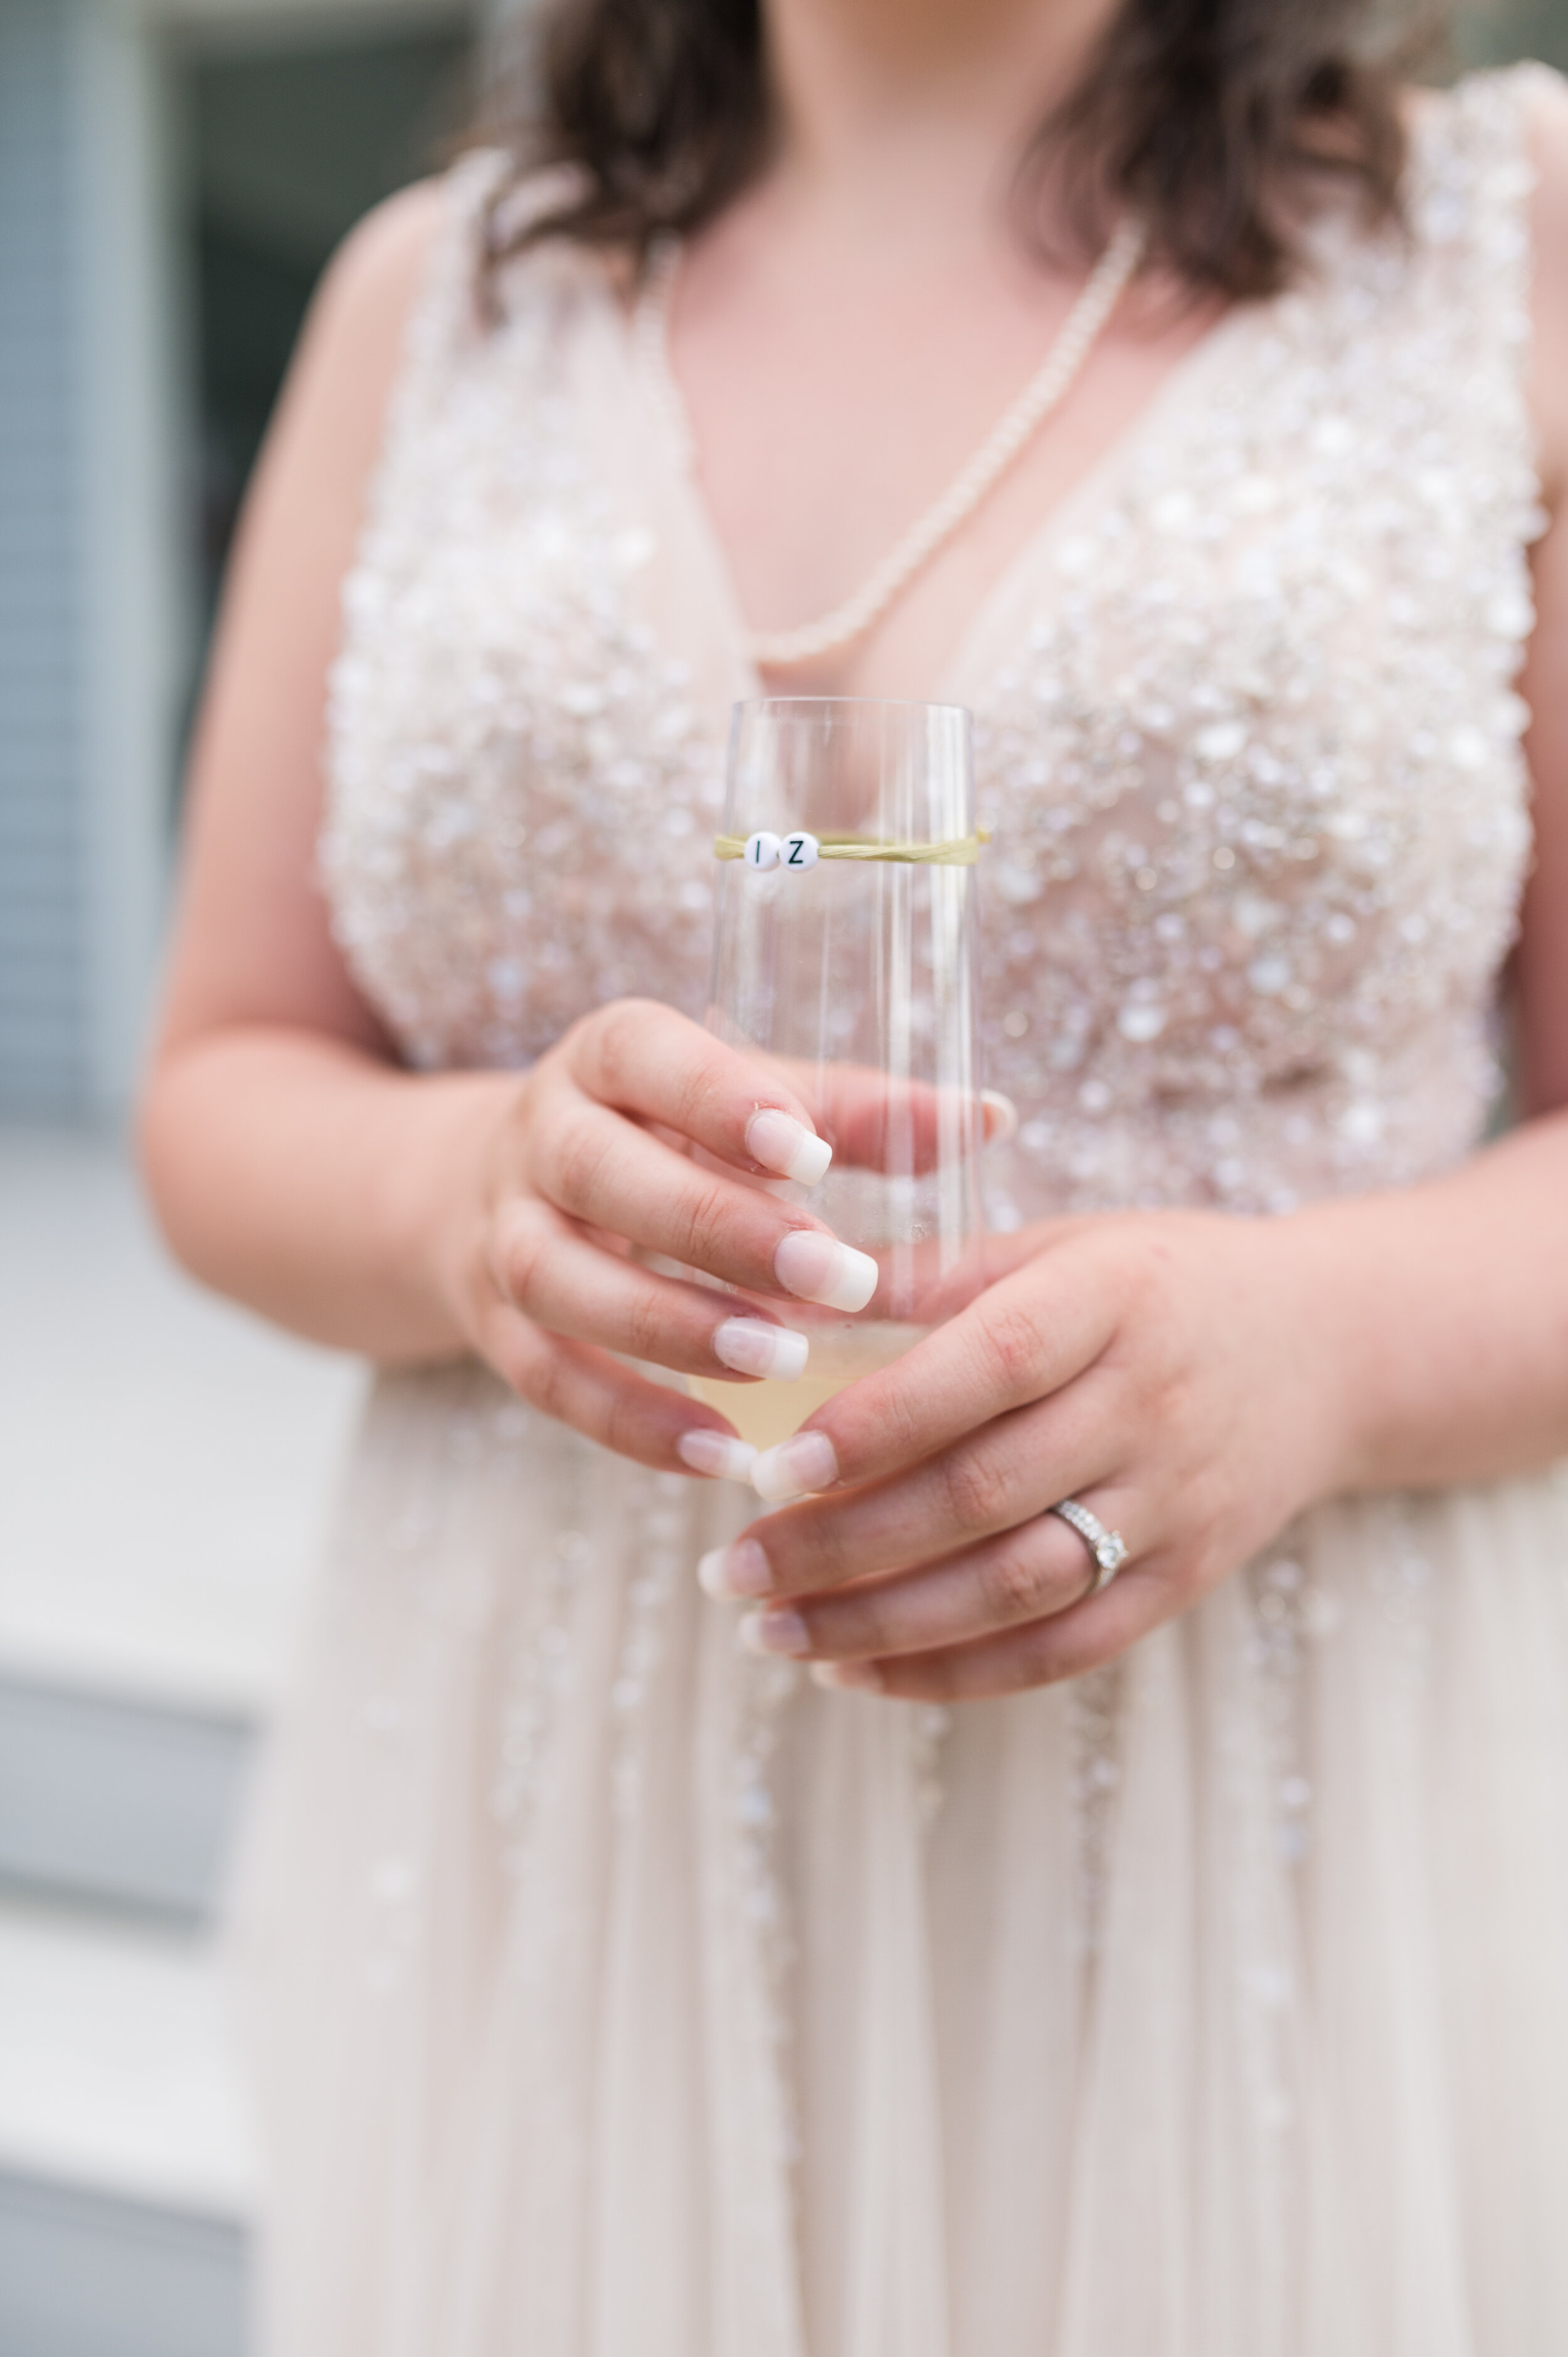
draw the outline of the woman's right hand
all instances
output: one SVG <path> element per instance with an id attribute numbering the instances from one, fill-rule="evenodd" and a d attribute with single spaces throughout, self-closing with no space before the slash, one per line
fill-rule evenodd
<path id="1" fill-rule="evenodd" d="M 875 1260 L 837 1241 L 807 1210 L 779 1200 L 758 1182 L 778 1176 L 814 1184 L 832 1159 L 805 1104 L 769 1066 L 750 1060 L 670 1007 L 621 999 L 578 1021 L 521 1080 L 482 1146 L 474 1186 L 441 1250 L 441 1289 L 470 1345 L 528 1402 L 600 1443 L 649 1466 L 745 1479 L 754 1453 L 711 1408 L 626 1366 L 617 1353 L 686 1374 L 793 1377 L 805 1362 L 804 1342 L 757 1305 L 642 1265 L 639 1253 L 678 1264 L 752 1296 L 811 1302 L 846 1312 L 865 1307 L 878 1278 Z"/>

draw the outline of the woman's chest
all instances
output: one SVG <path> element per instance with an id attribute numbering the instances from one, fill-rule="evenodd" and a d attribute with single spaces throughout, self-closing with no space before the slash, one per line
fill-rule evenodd
<path id="1" fill-rule="evenodd" d="M 982 880 L 993 1073 L 1027 1103 L 1071 1081 L 1146 1106 L 1192 1088 L 1257 1087 L 1316 1064 L 1409 1009 L 1480 995 L 1507 942 L 1527 840 L 1513 676 L 1530 615 L 1524 554 L 1534 490 L 1506 351 L 1464 366 L 1462 333 L 1435 313 L 1377 333 L 1376 287 L 1278 306 L 1027 543 L 977 603 L 960 658 L 933 686 L 975 709 L 982 813 L 995 831 Z M 693 489 L 678 477 L 598 315 L 576 335 L 542 315 L 467 361 L 392 463 L 348 600 L 332 710 L 331 809 L 323 857 L 340 935 L 363 983 L 417 1061 L 524 1061 L 604 997 L 639 991 L 701 1010 L 728 701 L 751 685 L 733 587 Z"/>
<path id="2" fill-rule="evenodd" d="M 1126 287 L 1119 250 L 1081 285 L 979 251 L 892 274 L 874 258 L 710 255 L 705 242 L 673 270 L 657 269 L 633 320 L 650 391 L 669 409 L 704 527 L 722 557 L 736 619 L 774 635 L 832 616 L 944 512 L 929 550 L 867 630 L 765 675 L 769 693 L 919 698 L 938 694 L 996 583 L 1171 391 L 1217 325 L 1218 300 L 1179 302 L 1169 289 Z"/>

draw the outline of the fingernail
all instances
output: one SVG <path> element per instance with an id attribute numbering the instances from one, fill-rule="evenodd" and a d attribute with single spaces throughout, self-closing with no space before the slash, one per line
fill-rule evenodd
<path id="1" fill-rule="evenodd" d="M 742 1481 L 747 1480 L 757 1453 L 754 1446 L 710 1427 L 692 1428 L 681 1436 L 676 1443 L 678 1455 L 690 1469 L 703 1475 Z"/>
<path id="2" fill-rule="evenodd" d="M 745 1146 L 754 1160 L 775 1173 L 807 1185 L 814 1185 L 825 1173 L 832 1158 L 832 1146 L 793 1117 L 775 1108 L 761 1108 L 750 1118 L 745 1132 Z"/>
<path id="3" fill-rule="evenodd" d="M 824 1688 L 881 1692 L 885 1682 L 880 1671 L 874 1663 L 849 1662 L 819 1662 L 811 1665 L 810 1674 L 814 1683 Z"/>
<path id="4" fill-rule="evenodd" d="M 757 1542 L 744 1538 L 728 1546 L 713 1550 L 701 1556 L 697 1567 L 698 1581 L 704 1593 L 716 1600 L 752 1598 L 767 1594 L 772 1584 L 770 1566 L 764 1550 Z"/>
<path id="5" fill-rule="evenodd" d="M 1019 1113 L 1012 1098 L 998 1091 L 983 1090 L 981 1100 L 984 1112 L 984 1139 L 987 1144 L 1007 1143 L 1017 1135 L 1019 1125 Z"/>
<path id="6" fill-rule="evenodd" d="M 817 1231 L 795 1230 L 785 1235 L 775 1253 L 774 1270 L 779 1282 L 798 1297 L 846 1313 L 865 1308 L 875 1291 L 880 1271 L 875 1258 Z"/>
<path id="7" fill-rule="evenodd" d="M 748 1612 L 740 1622 L 738 1633 L 741 1643 L 751 1652 L 766 1655 L 800 1656 L 809 1651 L 811 1640 L 802 1615 L 789 1607 Z"/>
<path id="8" fill-rule="evenodd" d="M 732 1318 L 720 1324 L 713 1337 L 713 1350 L 722 1364 L 735 1372 L 787 1382 L 797 1380 L 806 1366 L 811 1344 L 805 1335 L 754 1318 Z"/>
<path id="9" fill-rule="evenodd" d="M 834 1446 L 825 1433 L 802 1432 L 756 1457 L 749 1474 L 757 1493 L 771 1502 L 832 1488 L 839 1475 Z"/>

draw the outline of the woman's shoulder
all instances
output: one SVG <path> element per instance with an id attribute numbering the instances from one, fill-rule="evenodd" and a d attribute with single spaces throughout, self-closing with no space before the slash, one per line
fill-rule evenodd
<path id="1" fill-rule="evenodd" d="M 478 148 L 461 156 L 446 173 L 406 188 L 377 205 L 349 231 L 326 270 L 312 307 L 311 332 L 381 356 L 392 366 L 422 303 L 473 325 L 513 307 L 529 280 L 558 283 L 570 274 L 575 254 L 556 241 L 543 242 L 494 265 L 494 306 L 486 305 L 484 281 L 486 248 L 504 254 L 567 192 L 559 170 L 518 175 L 501 152 Z"/>
<path id="2" fill-rule="evenodd" d="M 454 286 L 464 274 L 451 259 L 455 244 L 467 242 L 464 221 L 471 212 L 471 169 L 466 162 L 451 172 L 411 186 L 384 200 L 360 220 L 335 252 L 316 288 L 258 468 L 257 489 L 264 507 L 275 481 L 306 487 L 300 509 L 340 510 L 345 552 L 360 527 L 369 490 L 387 448 L 389 426 L 409 404 L 416 382 L 429 372 L 415 361 L 416 346 L 431 342 L 440 285 Z"/>
<path id="3" fill-rule="evenodd" d="M 1532 362 L 1531 394 L 1542 487 L 1554 507 L 1568 484 L 1568 80 L 1541 69 L 1530 73 L 1526 92 L 1532 187 L 1530 199 Z"/>
<path id="4" fill-rule="evenodd" d="M 403 366 L 411 320 L 429 283 L 434 257 L 451 213 L 448 182 L 440 178 L 418 183 L 384 200 L 357 224 L 334 253 L 315 292 L 285 392 L 285 404 L 329 412 L 368 460 L 377 445 L 390 394 Z"/>
<path id="5" fill-rule="evenodd" d="M 1541 489 L 1553 507 L 1568 485 L 1568 79 L 1542 64 L 1530 62 L 1465 75 L 1449 91 L 1413 93 L 1411 101 L 1412 225 L 1419 245 L 1457 251 L 1466 259 L 1462 292 L 1484 314 L 1488 303 L 1517 304 L 1521 330 L 1529 339 L 1529 402 Z M 1485 334 L 1485 317 L 1476 317 L 1477 334 Z"/>
<path id="6" fill-rule="evenodd" d="M 1448 292 L 1465 303 L 1477 338 L 1499 317 L 1517 319 L 1521 350 L 1528 337 L 1530 406 L 1541 485 L 1550 501 L 1568 484 L 1568 79 L 1542 64 L 1527 61 L 1465 75 L 1446 91 L 1412 92 L 1408 116 L 1412 146 L 1409 210 L 1418 249 L 1436 257 Z"/>
<path id="7" fill-rule="evenodd" d="M 268 479 L 281 465 L 316 467 L 338 480 L 359 483 L 368 475 L 381 443 L 389 403 L 402 370 L 411 317 L 417 307 L 447 210 L 445 183 L 435 179 L 413 186 L 382 202 L 350 231 L 331 260 L 316 289 L 269 434 L 260 474 Z"/>
<path id="8" fill-rule="evenodd" d="M 1478 178 L 1491 180 L 1501 197 L 1519 192 L 1532 171 L 1541 138 L 1559 136 L 1568 102 L 1568 82 L 1554 70 L 1531 60 L 1467 72 L 1444 88 L 1408 86 L 1402 94 L 1402 108 L 1409 145 L 1405 195 L 1418 211 L 1423 204 L 1463 188 L 1473 193 Z"/>
<path id="9" fill-rule="evenodd" d="M 1531 174 L 1533 244 L 1538 274 L 1560 281 L 1568 272 L 1568 80 L 1542 67 L 1520 70 L 1520 87 L 1526 127 L 1527 156 Z"/>
<path id="10" fill-rule="evenodd" d="M 360 220 L 338 248 L 325 272 L 312 307 L 312 328 L 328 332 L 346 329 L 381 338 L 390 328 L 394 338 L 426 276 L 433 253 L 452 210 L 452 174 L 413 184 L 387 199 Z"/>

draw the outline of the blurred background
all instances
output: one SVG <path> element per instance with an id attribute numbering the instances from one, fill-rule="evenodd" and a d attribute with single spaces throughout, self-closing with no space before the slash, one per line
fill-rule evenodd
<path id="1" fill-rule="evenodd" d="M 279 1693 L 360 1374 L 199 1295 L 165 1265 L 136 1200 L 122 1138 L 167 905 L 182 756 L 222 566 L 245 482 L 315 281 L 335 244 L 369 205 L 434 166 L 469 113 L 508 0 L 0 0 L 0 2357 L 239 2357 L 245 2345 L 255 2170 L 208 1943 L 247 1776 Z M 1568 0 L 1502 0 L 1460 18 L 1462 63 L 1533 55 L 1568 69 Z"/>

